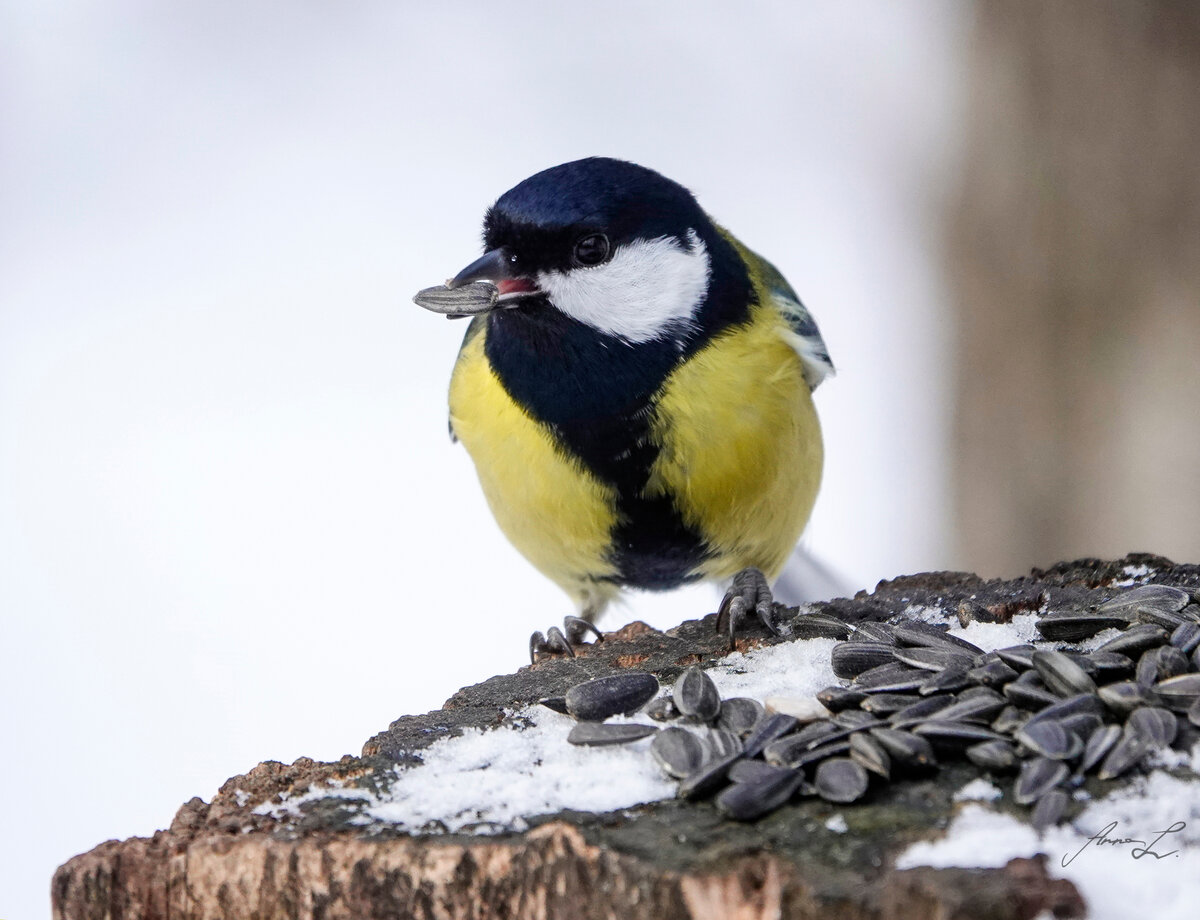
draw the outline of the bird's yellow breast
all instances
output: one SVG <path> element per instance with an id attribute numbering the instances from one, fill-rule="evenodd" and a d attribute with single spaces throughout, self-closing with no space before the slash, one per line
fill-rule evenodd
<path id="1" fill-rule="evenodd" d="M 788 341 L 786 324 L 775 309 L 759 304 L 752 309 L 750 321 L 720 333 L 669 376 L 659 396 L 653 431 L 661 446 L 647 487 L 652 493 L 670 495 L 686 522 L 703 534 L 712 552 L 702 570 L 706 578 L 728 578 L 744 567 L 756 566 L 773 578 L 780 571 L 810 515 L 820 483 L 823 455 L 820 427 L 799 357 Z"/>

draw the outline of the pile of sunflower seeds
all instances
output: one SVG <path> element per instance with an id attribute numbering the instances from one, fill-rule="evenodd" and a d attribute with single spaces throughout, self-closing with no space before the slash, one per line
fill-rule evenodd
<path id="1" fill-rule="evenodd" d="M 1200 606 L 1181 588 L 1153 585 L 1130 589 L 1093 608 L 1045 613 L 1036 625 L 1043 638 L 1056 643 L 1080 642 L 1113 627 L 1122 632 L 1093 650 L 1025 644 L 989 652 L 920 620 L 851 625 L 822 613 L 801 614 L 791 624 L 796 636 L 842 639 L 832 650 L 832 670 L 844 683 L 821 690 L 814 700 L 721 698 L 715 685 L 698 665 L 683 670 L 668 696 L 658 697 L 659 683 L 652 674 L 632 671 L 585 682 L 542 704 L 578 719 L 567 740 L 576 745 L 620 744 L 654 735 L 649 751 L 667 775 L 679 781 L 678 796 L 690 800 L 714 796 L 718 809 L 736 820 L 755 821 L 797 796 L 815 795 L 835 803 L 855 803 L 876 787 L 898 777 L 936 772 L 939 759 L 965 758 L 991 775 L 1015 774 L 1010 794 L 1017 803 L 1034 806 L 1032 822 L 1038 829 L 1059 823 L 1069 803 L 1069 789 L 1081 785 L 1089 772 L 1106 781 L 1127 773 L 1173 742 L 1194 742 L 1200 722 Z M 669 726 L 604 722 L 608 717 L 640 711 Z"/>

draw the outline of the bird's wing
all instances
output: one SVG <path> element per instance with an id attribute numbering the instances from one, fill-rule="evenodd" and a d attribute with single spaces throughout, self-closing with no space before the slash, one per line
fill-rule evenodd
<path id="1" fill-rule="evenodd" d="M 835 369 L 816 321 L 783 276 L 770 262 L 754 253 L 746 251 L 746 258 L 754 261 L 751 274 L 758 274 L 772 302 L 787 322 L 790 333 L 790 343 L 802 360 L 806 380 L 813 391 L 828 376 L 832 375 Z"/>
<path id="2" fill-rule="evenodd" d="M 471 340 L 482 332 L 486 324 L 486 314 L 480 314 L 473 317 L 470 322 L 466 331 L 458 352 L 458 358 L 461 358 L 463 351 Z M 458 438 L 453 426 L 453 419 L 448 417 L 448 425 L 449 435 L 452 443 L 456 443 Z"/>

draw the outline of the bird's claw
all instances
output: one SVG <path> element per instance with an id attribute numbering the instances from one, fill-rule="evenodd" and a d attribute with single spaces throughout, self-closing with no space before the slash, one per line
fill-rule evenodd
<path id="1" fill-rule="evenodd" d="M 574 647 L 580 645 L 589 633 L 595 636 L 595 641 L 601 641 L 603 637 L 599 630 L 592 624 L 581 617 L 567 616 L 563 622 L 563 629 L 551 626 L 544 635 L 538 630 L 531 635 L 529 646 L 531 663 L 536 663 L 542 656 L 557 655 L 565 655 L 569 657 L 575 657 Z"/>
<path id="2" fill-rule="evenodd" d="M 780 630 L 774 619 L 774 599 L 765 575 L 758 568 L 749 567 L 736 574 L 718 609 L 717 632 L 727 632 L 731 649 L 734 645 L 734 641 L 740 626 L 755 615 L 772 636 L 780 636 Z"/>

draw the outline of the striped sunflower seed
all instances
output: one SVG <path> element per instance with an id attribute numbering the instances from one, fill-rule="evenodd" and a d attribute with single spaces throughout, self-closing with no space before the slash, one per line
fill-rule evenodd
<path id="1" fill-rule="evenodd" d="M 583 721 L 602 721 L 610 716 L 633 713 L 655 696 L 659 689 L 658 680 L 651 674 L 638 671 L 627 671 L 622 673 L 590 680 L 572 687 L 565 695 L 565 702 L 568 712 L 577 719 Z"/>
<path id="2" fill-rule="evenodd" d="M 1043 757 L 1035 757 L 1022 765 L 1014 786 L 1014 800 L 1019 804 L 1027 805 L 1034 802 L 1066 779 L 1069 774 L 1069 768 L 1063 762 Z"/>
<path id="3" fill-rule="evenodd" d="M 702 722 L 708 722 L 716 719 L 721 707 L 720 695 L 712 680 L 704 670 L 697 665 L 692 665 L 685 669 L 676 680 L 672 690 L 672 698 L 676 707 L 683 716 Z"/>
<path id="4" fill-rule="evenodd" d="M 835 757 L 821 763 L 816 772 L 814 782 L 817 794 L 828 801 L 844 804 L 854 802 L 866 793 L 869 783 L 867 771 L 859 764 L 847 758 Z"/>
<path id="5" fill-rule="evenodd" d="M 773 775 L 762 775 L 749 781 L 737 782 L 725 789 L 717 796 L 715 803 L 718 809 L 736 821 L 753 821 L 776 810 L 790 799 L 803 784 L 803 773 L 799 770 L 781 770 Z"/>
<path id="6" fill-rule="evenodd" d="M 677 779 L 682 779 L 696 772 L 704 762 L 706 757 L 705 747 L 697 736 L 683 728 L 671 726 L 663 729 L 655 736 L 650 746 L 651 755 L 663 770 L 670 776 Z"/>
<path id="7" fill-rule="evenodd" d="M 654 726 L 632 723 L 619 723 L 585 722 L 581 721 L 574 725 L 568 735 L 567 741 L 571 744 L 585 746 L 601 746 L 630 743 L 654 734 L 659 730 Z"/>
<path id="8" fill-rule="evenodd" d="M 744 737 L 751 732 L 765 712 L 763 704 L 756 700 L 744 697 L 734 697 L 721 701 L 717 722 L 717 727 L 730 731 L 740 736 Z"/>
<path id="9" fill-rule="evenodd" d="M 1067 697 L 1082 693 L 1094 693 L 1097 689 L 1096 684 L 1081 667 L 1060 651 L 1048 649 L 1035 651 L 1032 656 L 1034 667 L 1048 689 L 1062 697 Z"/>

